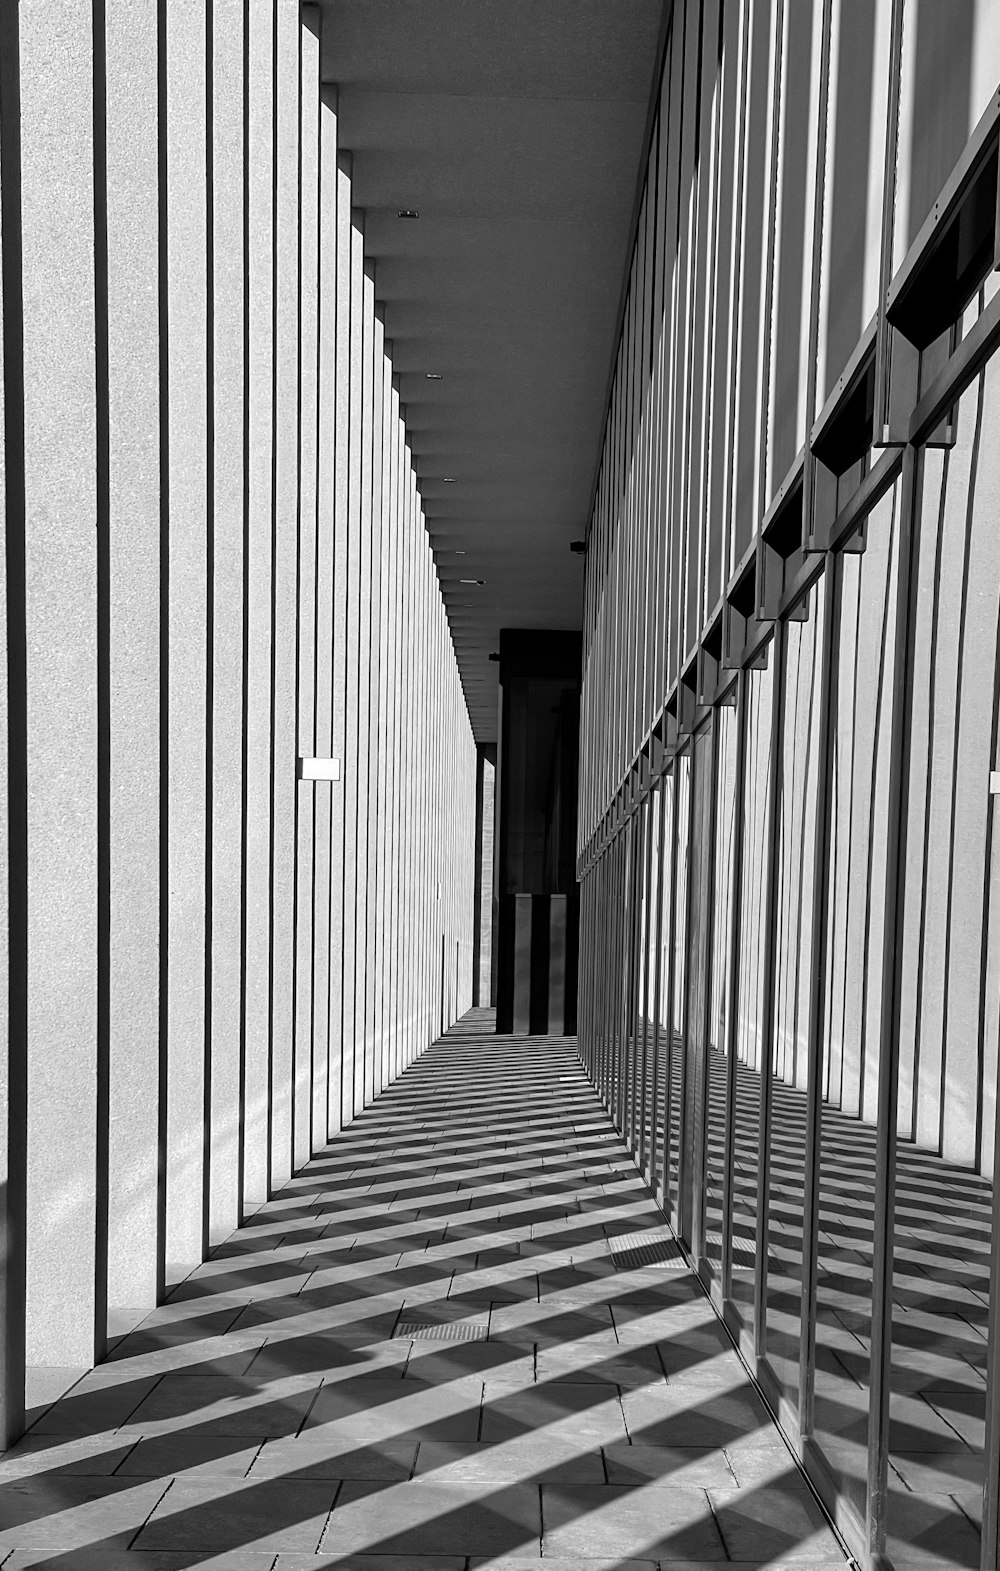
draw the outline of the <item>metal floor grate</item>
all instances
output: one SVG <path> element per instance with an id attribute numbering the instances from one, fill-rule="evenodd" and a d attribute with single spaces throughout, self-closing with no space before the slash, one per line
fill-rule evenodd
<path id="1" fill-rule="evenodd" d="M 650 1266 L 664 1269 L 687 1270 L 687 1265 L 676 1239 L 666 1231 L 647 1231 L 617 1236 L 609 1241 L 609 1247 L 614 1266 L 619 1270 L 632 1270 Z"/>
<path id="2" fill-rule="evenodd" d="M 754 1270 L 756 1261 L 756 1249 L 753 1240 L 734 1234 L 732 1241 L 732 1262 L 734 1270 Z M 716 1249 L 720 1258 L 722 1251 L 722 1234 L 710 1231 L 707 1235 L 707 1243 Z"/>
<path id="3" fill-rule="evenodd" d="M 464 1342 L 487 1339 L 487 1321 L 458 1321 L 446 1322 L 433 1322 L 403 1321 L 397 1324 L 392 1334 L 393 1339 L 403 1338 L 408 1339 L 433 1340 Z"/>

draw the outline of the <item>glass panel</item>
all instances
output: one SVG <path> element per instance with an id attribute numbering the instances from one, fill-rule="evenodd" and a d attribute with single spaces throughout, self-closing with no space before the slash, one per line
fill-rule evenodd
<path id="1" fill-rule="evenodd" d="M 627 1141 L 631 1127 L 635 1080 L 635 1042 L 638 984 L 638 934 L 641 917 L 642 813 L 637 810 L 627 821 L 623 837 L 625 844 L 626 921 L 624 935 L 623 975 L 623 1002 L 620 1071 L 617 1105 L 618 1109 L 617 1125 Z"/>
<path id="2" fill-rule="evenodd" d="M 775 953 L 775 1005 L 772 1056 L 772 1120 L 770 1142 L 767 1247 L 767 1360 L 785 1396 L 797 1406 L 801 1317 L 802 1235 L 807 1117 L 809 991 L 814 954 L 812 934 L 816 799 L 820 744 L 822 618 L 826 583 L 811 592 L 807 602 L 808 620 L 787 623 L 782 693 L 781 780 L 778 839 L 777 939 Z"/>
<path id="3" fill-rule="evenodd" d="M 1000 365 L 995 359 L 959 404 L 955 448 L 923 454 L 919 543 L 913 601 L 916 620 L 912 698 L 897 1137 L 889 1473 L 888 1550 L 899 1571 L 920 1565 L 978 1566 L 983 1495 L 990 1245 L 997 1068 L 997 883 L 987 776 L 997 762 L 997 632 L 1000 613 L 1000 533 L 996 527 L 1000 453 L 995 437 L 1000 411 Z"/>
<path id="4" fill-rule="evenodd" d="M 645 908 L 642 937 L 642 983 L 640 995 L 639 1038 L 639 1057 L 640 1079 L 638 1102 L 636 1151 L 640 1169 L 651 1183 L 653 1170 L 649 1167 L 650 1138 L 650 1089 L 653 1064 L 655 995 L 657 980 L 656 958 L 658 906 L 657 895 L 659 880 L 659 835 L 660 799 L 658 786 L 653 788 L 646 803 L 646 855 Z"/>
<path id="5" fill-rule="evenodd" d="M 622 1078 L 628 999 L 629 932 L 631 921 L 631 880 L 629 875 L 630 857 L 631 823 L 627 821 L 617 839 L 616 878 L 618 890 L 619 915 L 616 939 L 616 970 L 614 980 L 614 1010 L 612 1048 L 612 1073 L 610 1102 L 618 1127 L 622 1125 Z"/>
<path id="6" fill-rule="evenodd" d="M 688 885 L 690 786 L 691 756 L 688 752 L 677 756 L 674 769 L 675 793 L 675 823 L 673 871 L 673 916 L 670 952 L 671 974 L 671 1016 L 669 1028 L 669 1091 L 668 1112 L 669 1152 L 667 1164 L 667 1190 L 671 1215 L 677 1215 L 681 1103 L 683 1079 L 683 1037 L 687 958 L 686 938 Z"/>
<path id="7" fill-rule="evenodd" d="M 646 936 L 648 918 L 648 887 L 649 800 L 647 796 L 640 804 L 633 818 L 635 829 L 635 849 L 633 863 L 635 921 L 633 934 L 632 977 L 632 1019 L 630 1037 L 631 1064 L 628 1082 L 627 1130 L 630 1147 L 638 1160 L 643 1064 L 645 1053 Z"/>
<path id="8" fill-rule="evenodd" d="M 662 802 L 660 900 L 657 1003 L 655 1016 L 656 1034 L 654 1053 L 653 1102 L 652 1123 L 655 1148 L 651 1160 L 653 1171 L 658 1174 L 658 1184 L 661 1203 L 667 1207 L 670 1116 L 669 1096 L 671 1064 L 672 978 L 671 963 L 674 913 L 675 811 L 675 777 L 672 771 L 663 777 L 660 786 Z"/>
<path id="9" fill-rule="evenodd" d="M 687 1244 L 698 1246 L 694 1234 L 694 1218 L 699 1214 L 704 1182 L 704 1144 L 706 1113 L 707 1015 L 710 949 L 709 944 L 710 904 L 713 892 L 709 890 L 714 785 L 712 727 L 706 724 L 696 737 L 691 817 L 688 928 L 690 936 L 684 1030 L 683 1149 L 680 1195 L 681 1234 Z"/>
<path id="10" fill-rule="evenodd" d="M 726 1130 L 728 1095 L 728 1008 L 730 977 L 730 939 L 732 926 L 734 834 L 736 815 L 736 761 L 738 716 L 734 706 L 725 706 L 716 711 L 715 862 L 710 920 L 712 951 L 710 1002 L 708 1024 L 708 1132 L 704 1254 L 716 1275 L 721 1267 L 726 1179 Z"/>
<path id="11" fill-rule="evenodd" d="M 768 666 L 746 672 L 746 756 L 743 799 L 743 851 L 740 908 L 739 996 L 735 1100 L 733 1116 L 734 1140 L 732 1190 L 733 1262 L 730 1295 L 747 1329 L 753 1326 L 760 1146 L 760 1110 L 763 1057 L 762 1020 L 763 1005 L 768 826 L 768 797 L 771 757 L 773 653 L 770 649 Z"/>
<path id="12" fill-rule="evenodd" d="M 833 735 L 824 1006 L 814 1412 L 814 1437 L 842 1493 L 862 1516 L 866 1490 L 875 1173 L 875 1131 L 880 1053 L 881 967 L 889 749 L 892 720 L 893 641 L 898 557 L 898 496 L 890 492 L 869 516 L 865 554 L 845 554 L 835 562 L 838 622 L 831 722 Z"/>

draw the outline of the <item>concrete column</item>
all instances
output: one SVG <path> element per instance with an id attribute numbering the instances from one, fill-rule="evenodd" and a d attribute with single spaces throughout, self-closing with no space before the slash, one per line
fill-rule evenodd
<path id="1" fill-rule="evenodd" d="M 160 358 L 159 71 L 156 0 L 107 0 L 105 11 L 106 70 L 105 111 L 107 306 L 107 507 L 109 682 L 109 983 L 107 1295 L 116 1330 L 124 1311 L 152 1308 L 162 1286 L 162 1232 L 159 1195 L 160 1121 L 161 881 L 160 877 L 161 569 L 164 494 L 160 466 Z"/>
<path id="2" fill-rule="evenodd" d="M 386 1000 L 385 1055 L 385 1079 L 392 1080 L 398 1043 L 399 999 L 399 973 L 398 969 L 400 894 L 399 885 L 400 846 L 399 823 L 400 801 L 405 773 L 401 756 L 401 680 L 402 594 L 404 552 L 403 529 L 404 503 L 403 438 L 400 411 L 398 380 L 394 376 L 391 405 L 392 441 L 392 476 L 389 671 L 387 681 L 390 702 L 389 763 L 387 786 L 387 809 L 388 831 L 386 876 L 388 888 L 387 909 L 387 959 L 384 982 Z"/>
<path id="3" fill-rule="evenodd" d="M 206 11 L 197 0 L 167 0 L 165 11 L 166 128 L 166 279 L 168 492 L 169 496 L 167 712 L 167 1023 L 166 1272 L 168 1281 L 178 1280 L 203 1258 L 206 1245 L 204 1130 L 206 1031 L 207 762 L 208 562 L 208 279 Z"/>
<path id="4" fill-rule="evenodd" d="M 56 9 L 32 3 L 19 6 L 23 278 L 25 583 L 28 904 L 27 927 L 28 1172 L 27 1362 L 81 1367 L 92 1363 L 103 1328 L 104 1306 L 96 1277 L 98 1082 L 98 523 L 94 201 L 94 22 L 89 0 L 68 0 Z"/>
<path id="5" fill-rule="evenodd" d="M 381 618 L 379 711 L 381 731 L 380 745 L 382 761 L 378 775 L 379 799 L 378 819 L 379 833 L 379 964 L 376 1030 L 378 1057 L 376 1071 L 376 1092 L 382 1089 L 389 1080 L 388 1055 L 394 1004 L 391 981 L 393 957 L 392 930 L 393 900 L 393 794 L 395 786 L 397 699 L 395 659 L 397 626 L 396 583 L 398 532 L 398 392 L 387 347 L 383 435 L 383 479 L 386 507 L 380 582 L 382 602 Z"/>
<path id="6" fill-rule="evenodd" d="M 348 929 L 345 923 L 345 818 L 347 795 L 351 788 L 347 740 L 349 645 L 349 512 L 352 310 L 351 306 L 352 254 L 349 155 L 337 154 L 336 215 L 336 305 L 334 386 L 329 399 L 335 404 L 334 491 L 332 752 L 342 760 L 340 787 L 331 797 L 331 853 L 329 1055 L 328 1131 L 331 1136 L 343 1127 L 345 956 Z"/>
<path id="7" fill-rule="evenodd" d="M 334 650 L 334 613 L 336 530 L 336 444 L 337 207 L 338 185 L 336 96 L 333 88 L 320 90 L 319 155 L 317 550 L 316 667 L 316 754 L 338 758 L 333 739 L 335 667 Z M 337 959 L 331 945 L 332 843 L 334 800 L 341 797 L 342 784 L 316 784 L 316 800 L 313 973 L 312 1098 L 312 1149 L 319 1150 L 329 1138 L 331 973 Z"/>
<path id="8" fill-rule="evenodd" d="M 276 69 L 275 345 L 273 599 L 272 712 L 271 1009 L 271 1185 L 279 1188 L 292 1172 L 292 1071 L 294 956 L 294 871 L 295 865 L 298 488 L 299 176 L 300 22 L 298 0 L 277 0 Z"/>
<path id="9" fill-rule="evenodd" d="M 246 915 L 244 1020 L 244 1151 L 243 1200 L 258 1205 L 268 1197 L 270 1168 L 270 904 L 273 399 L 273 222 L 274 0 L 250 0 L 247 11 L 248 133 L 247 160 L 248 237 L 247 282 L 248 503 L 246 585 L 247 609 L 246 741 L 244 900 Z"/>
<path id="10" fill-rule="evenodd" d="M 23 1429 L 24 1409 L 26 1101 L 27 1067 L 27 833 L 24 586 L 25 523 L 20 188 L 19 16 L 16 7 L 0 8 L 0 322 L 0 504 L 3 510 L 5 550 L 0 557 L 0 753 L 6 766 L 0 769 L 0 819 L 6 832 L 0 837 L 0 1193 L 0 1244 L 5 1268 L 0 1275 L 0 1445 L 5 1446 Z"/>
<path id="11" fill-rule="evenodd" d="M 245 556 L 244 539 L 246 366 L 244 348 L 246 298 L 244 232 L 245 119 L 244 114 L 244 8 L 241 0 L 213 0 L 211 51 L 212 149 L 211 276 L 211 513 L 209 522 L 211 662 L 210 667 L 210 879 L 209 932 L 211 979 L 209 1030 L 209 1164 L 208 1228 L 210 1245 L 222 1242 L 241 1217 L 242 1116 L 241 1045 L 243 934 L 243 726 L 245 697 L 244 638 Z"/>
<path id="12" fill-rule="evenodd" d="M 342 1076 L 341 1123 L 346 1124 L 353 1118 L 357 1020 L 356 998 L 357 860 L 357 832 L 359 765 L 359 636 L 361 595 L 361 434 L 363 339 L 363 238 L 354 217 L 350 237 L 350 338 L 348 376 L 347 446 L 348 466 L 345 517 L 346 523 L 345 708 L 343 872 L 341 943 L 342 953 Z"/>
<path id="13" fill-rule="evenodd" d="M 308 5 L 303 11 L 301 57 L 299 250 L 300 254 L 299 479 L 298 661 L 297 673 L 298 705 L 297 752 L 304 757 L 316 754 L 317 473 L 318 231 L 319 215 L 319 11 Z M 327 796 L 331 787 L 303 780 L 297 787 L 293 1164 L 298 1170 L 312 1155 L 313 993 L 313 947 L 316 820 L 319 795 Z"/>
<path id="14" fill-rule="evenodd" d="M 355 1002 L 353 1043 L 352 1118 L 365 1106 L 367 1056 L 370 1025 L 367 1004 L 367 951 L 370 880 L 368 857 L 370 799 L 370 755 L 372 638 L 373 412 L 376 320 L 373 265 L 365 260 L 363 267 L 362 296 L 362 335 L 360 435 L 360 482 L 358 588 L 360 607 L 357 653 L 358 669 L 356 830 L 354 858 L 356 870 L 354 910 L 355 944 Z"/>
<path id="15" fill-rule="evenodd" d="M 364 789 L 364 811 L 366 850 L 365 885 L 365 950 L 363 966 L 364 1062 L 361 1091 L 363 1106 L 374 1098 L 377 1053 L 376 1018 L 378 979 L 378 801 L 380 757 L 380 677 L 382 576 L 381 567 L 384 497 L 382 481 L 383 463 L 383 405 L 385 373 L 383 312 L 374 300 L 374 272 L 372 268 L 373 329 L 372 348 L 371 439 L 371 518 L 368 579 L 368 660 L 366 750 L 366 777 Z"/>

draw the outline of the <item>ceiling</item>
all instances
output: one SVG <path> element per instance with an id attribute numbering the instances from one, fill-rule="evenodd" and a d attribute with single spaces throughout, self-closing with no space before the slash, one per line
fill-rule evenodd
<path id="1" fill-rule="evenodd" d="M 497 664 L 489 662 L 501 627 L 573 629 L 581 624 L 583 559 L 568 548 L 585 534 L 601 434 L 665 0 L 322 0 L 322 78 L 337 84 L 339 145 L 352 154 L 353 201 L 363 211 L 366 253 L 375 260 L 376 296 L 381 299 L 424 510 L 477 742 L 497 740 Z M 400 209 L 417 210 L 419 219 L 400 219 Z"/>

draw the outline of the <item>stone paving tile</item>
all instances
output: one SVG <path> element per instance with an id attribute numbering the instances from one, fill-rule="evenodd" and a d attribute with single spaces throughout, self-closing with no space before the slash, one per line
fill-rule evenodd
<path id="1" fill-rule="evenodd" d="M 737 1490 L 709 1490 L 709 1499 L 728 1554 L 733 1560 L 763 1560 L 782 1559 L 798 1563 L 830 1558 L 838 1552 L 837 1540 L 804 1481 L 797 1479 L 785 1481 L 778 1487 Z"/>
<path id="2" fill-rule="evenodd" d="M 184 1551 L 255 1551 L 289 1549 L 311 1552 L 317 1549 L 340 1486 L 334 1482 L 279 1479 L 250 1480 L 235 1488 L 230 1479 L 188 1481 L 179 1478 L 161 1499 L 135 1541 L 137 1549 Z"/>
<path id="3" fill-rule="evenodd" d="M 127 1422 L 131 1415 L 152 1392 L 158 1383 L 157 1376 L 109 1384 L 102 1383 L 77 1395 L 76 1387 L 46 1410 L 30 1430 L 31 1435 L 53 1435 L 82 1436 L 101 1430 L 114 1429 Z"/>
<path id="4" fill-rule="evenodd" d="M 410 1356 L 403 1375 L 407 1382 L 413 1379 L 437 1383 L 454 1380 L 475 1374 L 481 1375 L 485 1381 L 521 1385 L 534 1383 L 535 1375 L 535 1358 L 533 1345 L 522 1346 L 496 1342 L 475 1342 L 459 1343 L 449 1346 L 422 1340 L 409 1342 Z"/>
<path id="5" fill-rule="evenodd" d="M 527 1544 L 537 1544 L 540 1536 L 539 1489 L 527 1484 L 460 1482 L 440 1483 L 432 1479 L 417 1479 L 407 1484 L 385 1487 L 363 1482 L 346 1482 L 339 1494 L 322 1547 L 344 1552 L 369 1551 L 390 1554 L 466 1554 L 521 1549 Z"/>
<path id="6" fill-rule="evenodd" d="M 563 1345 L 547 1345 L 539 1348 L 537 1356 L 537 1380 L 542 1384 L 570 1382 L 608 1383 L 627 1388 L 641 1389 L 664 1382 L 665 1376 L 655 1348 L 618 1348 L 616 1354 L 606 1358 L 596 1357 L 593 1347 L 585 1342 Z"/>
<path id="7" fill-rule="evenodd" d="M 466 1571 L 467 1557 L 459 1555 L 363 1555 L 334 1553 L 305 1557 L 292 1554 L 281 1554 L 277 1557 L 275 1571 L 335 1571 L 388 1571 Z"/>
<path id="8" fill-rule="evenodd" d="M 602 1448 L 608 1483 L 641 1487 L 678 1484 L 724 1489 L 737 1483 L 724 1451 L 714 1447 L 694 1448 L 671 1448 L 641 1444 L 615 1443 Z"/>
<path id="9" fill-rule="evenodd" d="M 489 1442 L 504 1441 L 527 1433 L 558 1437 L 585 1437 L 590 1443 L 599 1445 L 606 1442 L 626 1438 L 627 1433 L 617 1388 L 595 1382 L 574 1384 L 562 1382 L 488 1396 L 483 1411 L 481 1438 Z"/>
<path id="10" fill-rule="evenodd" d="M 255 1381 L 249 1377 L 238 1378 L 209 1376 L 196 1378 L 166 1375 L 130 1414 L 127 1427 L 145 1434 L 166 1432 L 262 1437 L 293 1433 L 300 1427 L 320 1388 L 318 1379 L 292 1379 L 281 1381 Z"/>
<path id="11" fill-rule="evenodd" d="M 143 1477 L 148 1478 L 209 1475 L 239 1478 L 246 1476 L 261 1448 L 261 1442 L 254 1442 L 248 1446 L 226 1436 L 207 1436 L 182 1433 L 140 1439 L 121 1461 L 116 1470 L 115 1477 Z"/>
<path id="12" fill-rule="evenodd" d="M 178 1571 L 194 1565 L 226 1571 L 473 1571 L 683 1571 L 745 1553 L 744 1571 L 845 1564 L 699 1285 L 690 1272 L 617 1271 L 608 1251 L 608 1237 L 664 1221 L 585 1080 L 569 1043 L 488 1035 L 489 1016 L 473 1017 L 436 1046 L 151 1314 L 130 1317 L 109 1361 L 72 1386 L 53 1382 L 54 1405 L 0 1466 L 0 1571 L 55 1563 L 61 1571 Z M 918 1358 L 935 1316 L 915 1305 L 901 1312 Z M 904 1458 L 905 1481 L 932 1482 L 932 1453 Z M 970 1360 L 982 1344 L 976 1328 L 955 1316 L 954 1338 Z M 961 1455 L 943 1457 L 957 1491 L 970 1488 Z M 394 1337 L 406 1319 L 431 1322 L 431 1336 Z M 486 1339 L 461 1340 L 461 1321 L 483 1325 Z M 931 1394 L 941 1415 L 950 1412 L 944 1388 Z M 862 1347 L 839 1320 L 832 1333 Z M 926 1522 L 933 1540 L 941 1512 Z"/>
<path id="13" fill-rule="evenodd" d="M 43 1476 L 48 1479 L 65 1474 L 109 1476 L 124 1462 L 134 1447 L 135 1437 L 123 1437 L 113 1432 L 69 1438 L 60 1436 L 38 1436 L 31 1433 L 0 1456 L 0 1484 L 19 1477 Z"/>
<path id="14" fill-rule="evenodd" d="M 382 1441 L 376 1444 L 355 1443 L 335 1432 L 329 1432 L 327 1441 L 315 1440 L 306 1436 L 266 1442 L 256 1454 L 249 1469 L 249 1478 L 281 1478 L 332 1480 L 359 1479 L 374 1481 L 404 1482 L 414 1473 L 418 1450 L 417 1442 Z"/>
<path id="15" fill-rule="evenodd" d="M 303 1433 L 310 1437 L 316 1429 L 334 1427 L 338 1434 L 358 1439 L 414 1439 L 429 1438 L 474 1441 L 479 1437 L 482 1380 L 471 1378 L 441 1386 L 414 1380 L 405 1382 L 367 1377 L 322 1388 L 310 1412 Z"/>
<path id="16" fill-rule="evenodd" d="M 700 1561 L 726 1561 L 729 1557 L 704 1489 L 684 1485 L 648 1492 L 628 1487 L 608 1485 L 583 1489 L 576 1486 L 542 1485 L 543 1554 L 589 1557 L 615 1554 L 636 1558 L 687 1558 Z"/>
<path id="17" fill-rule="evenodd" d="M 0 1484 L 0 1547 L 56 1550 L 103 1546 L 125 1548 L 169 1488 L 169 1480 L 141 1481 L 64 1475 L 51 1479 L 45 1477 L 23 1478 Z"/>
<path id="18" fill-rule="evenodd" d="M 483 1558 L 475 1556 L 470 1557 L 469 1571 L 659 1571 L 659 1562 L 651 1559 L 623 1559 L 617 1554 L 595 1558 L 575 1556 L 571 1559 L 546 1555 L 544 1559 L 517 1557 L 502 1555 Z"/>
<path id="19" fill-rule="evenodd" d="M 120 1379 L 122 1370 L 129 1379 L 172 1373 L 178 1375 L 227 1375 L 238 1376 L 245 1373 L 258 1355 L 263 1343 L 263 1336 L 256 1333 L 244 1342 L 237 1335 L 201 1340 L 171 1340 L 165 1343 L 159 1339 L 136 1331 L 117 1344 L 107 1363 L 99 1367 L 108 1372 L 117 1371 Z"/>
<path id="20" fill-rule="evenodd" d="M 600 1449 L 596 1446 L 588 1449 L 585 1441 L 572 1442 L 554 1439 L 550 1434 L 528 1434 L 496 1445 L 485 1442 L 464 1446 L 456 1443 L 428 1441 L 421 1442 L 417 1458 L 415 1477 L 444 1482 L 459 1480 L 474 1482 L 530 1480 L 534 1485 L 545 1482 L 588 1483 L 605 1483 L 605 1472 Z"/>
<path id="21" fill-rule="evenodd" d="M 221 1554 L 198 1552 L 178 1553 L 119 1549 L 112 1545 L 95 1549 L 61 1550 L 55 1555 L 49 1550 L 18 1550 L 2 1563 L 5 1571 L 91 1571 L 195 1571 L 249 1571 L 273 1571 L 276 1556 L 270 1552 L 241 1551 Z"/>

